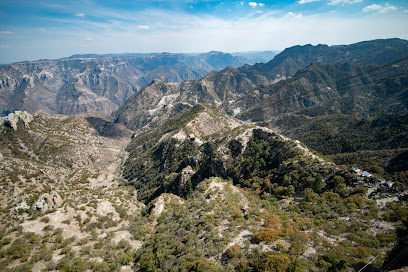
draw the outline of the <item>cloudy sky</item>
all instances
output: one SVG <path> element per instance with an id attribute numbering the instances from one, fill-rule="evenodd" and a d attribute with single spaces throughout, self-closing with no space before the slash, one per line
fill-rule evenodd
<path id="1" fill-rule="evenodd" d="M 247 1 L 184 0 L 83 0 L 79 1 L 75 0 L 0 0 L 0 63 L 6 63 L 45 58 L 52 59 L 64 57 L 79 53 L 167 52 L 204 52 L 215 50 L 227 52 L 273 50 L 280 50 L 297 44 L 348 44 L 365 40 L 394 37 L 408 39 L 408 0 L 291 0 L 281 1 L 263 0 L 259 2 Z"/>

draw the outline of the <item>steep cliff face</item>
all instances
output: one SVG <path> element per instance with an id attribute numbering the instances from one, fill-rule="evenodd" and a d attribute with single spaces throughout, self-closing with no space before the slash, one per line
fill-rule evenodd
<path id="1" fill-rule="evenodd" d="M 23 62 L 0 67 L 0 114 L 5 115 L 16 110 L 25 110 L 31 113 L 42 112 L 65 114 L 75 114 L 85 112 L 101 111 L 109 114 L 119 108 L 132 95 L 138 90 L 146 85 L 154 78 L 165 78 L 172 82 L 178 82 L 188 79 L 196 79 L 205 76 L 209 71 L 230 65 L 238 66 L 245 64 L 245 59 L 218 52 L 216 56 L 220 58 L 217 63 L 211 58 L 212 54 L 208 55 L 192 56 L 180 54 L 172 54 L 166 53 L 147 56 L 113 57 L 105 57 L 83 58 L 79 56 L 55 61 L 47 60 L 32 62 Z M 224 54 L 227 57 L 221 58 Z"/>
<path id="2" fill-rule="evenodd" d="M 131 66 L 121 62 L 117 59 L 102 60 L 84 59 L 70 59 L 72 60 L 25 62 L 4 66 L 0 70 L 0 92 L 2 97 L 0 106 L 2 114 L 18 109 L 22 109 L 32 113 L 41 112 L 68 114 L 74 114 L 82 112 L 99 111 L 112 112 L 125 102 L 136 90 L 137 86 L 134 82 L 134 78 L 143 74 Z"/>
<path id="3" fill-rule="evenodd" d="M 180 83 L 174 83 L 163 80 L 155 80 L 129 99 L 126 104 L 119 109 L 114 115 L 117 122 L 125 124 L 132 129 L 140 128 L 145 124 L 147 120 L 152 120 L 168 113 L 176 105 L 184 104 L 189 105 L 194 105 L 198 103 L 204 103 L 219 106 L 225 110 L 229 110 L 231 104 L 245 97 L 248 91 L 254 89 L 256 85 L 247 77 L 236 69 L 231 67 L 228 67 L 218 72 L 213 71 L 203 78 L 198 80 L 187 80 Z"/>
<path id="4" fill-rule="evenodd" d="M 228 67 L 220 71 L 213 71 L 202 79 L 185 81 L 177 84 L 156 81 L 130 99 L 127 104 L 116 113 L 117 121 L 130 124 L 133 129 L 139 126 L 132 124 L 136 113 L 141 114 L 143 109 L 146 119 L 151 113 L 157 114 L 166 107 L 175 103 L 187 103 L 193 105 L 197 103 L 206 103 L 219 106 L 229 114 L 244 120 L 260 122 L 270 122 L 283 114 L 298 113 L 314 116 L 329 114 L 338 114 L 377 115 L 387 111 L 398 113 L 406 113 L 408 108 L 407 97 L 407 60 L 402 57 L 408 49 L 408 41 L 396 39 L 377 40 L 342 46 L 310 45 L 288 48 L 266 64 L 245 65 L 237 69 Z M 156 93 L 156 99 L 150 100 L 148 104 L 144 103 L 153 89 L 163 90 Z M 163 97 L 157 96 L 161 92 Z M 144 108 L 139 105 L 149 106 Z"/>

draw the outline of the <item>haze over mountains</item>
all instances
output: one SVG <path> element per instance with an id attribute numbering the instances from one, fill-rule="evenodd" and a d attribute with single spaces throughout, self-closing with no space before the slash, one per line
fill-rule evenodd
<path id="1" fill-rule="evenodd" d="M 194 79 L 204 77 L 210 70 L 218 70 L 228 66 L 239 67 L 246 63 L 254 63 L 250 59 L 214 51 L 208 53 L 195 55 L 163 53 L 155 54 L 97 55 L 93 54 L 72 56 L 68 58 L 59 60 L 43 60 L 32 62 L 23 62 L 0 66 L 0 111 L 3 115 L 18 109 L 22 109 L 32 113 L 40 111 L 49 113 L 74 114 L 85 112 L 100 111 L 109 114 L 125 103 L 127 99 L 138 90 L 148 84 L 152 79 L 164 77 L 173 82 L 179 82 L 186 79 Z M 258 59 L 264 55 L 260 52 L 253 58 Z M 271 52 L 265 52 L 268 56 Z"/>
<path id="2" fill-rule="evenodd" d="M 235 56 L 218 52 L 197 55 L 164 53 L 160 54 L 123 56 L 77 55 L 61 60 L 17 63 L 0 67 L 0 104 L 4 116 L 0 121 L 0 271 L 277 271 L 281 272 L 306 271 L 374 271 L 396 269 L 407 266 L 408 208 L 408 40 L 385 39 L 338 46 L 308 45 L 289 47 L 266 63 L 246 64 L 245 54 Z M 43 111 L 34 115 L 14 110 Z"/>
<path id="3" fill-rule="evenodd" d="M 134 130 L 140 129 L 154 121 L 172 116 L 173 111 L 185 105 L 204 103 L 215 105 L 230 115 L 243 120 L 273 127 L 287 135 L 298 139 L 325 155 L 336 155 L 333 159 L 338 162 L 348 162 L 341 154 L 346 154 L 353 161 L 359 151 L 387 150 L 388 154 L 380 159 L 374 154 L 365 153 L 365 165 L 380 165 L 391 172 L 408 170 L 408 166 L 400 161 L 407 157 L 408 137 L 406 123 L 408 111 L 408 74 L 407 63 L 408 42 L 398 39 L 368 41 L 350 45 L 329 47 L 323 45 L 313 46 L 309 45 L 292 47 L 285 50 L 268 63 L 243 66 L 237 69 L 230 67 L 210 73 L 202 79 L 171 83 L 164 80 L 155 80 L 132 97 L 114 115 L 115 120 Z"/>
<path id="4" fill-rule="evenodd" d="M 237 69 L 229 67 L 218 72 L 211 72 L 201 80 L 190 80 L 178 84 L 168 83 L 162 80 L 154 81 L 131 98 L 117 113 L 117 118 L 125 123 L 130 124 L 136 120 L 132 115 L 143 109 L 148 111 L 154 109 L 155 114 L 162 109 L 166 109 L 165 105 L 177 103 L 209 103 L 219 106 L 227 112 L 242 119 L 256 121 L 270 121 L 275 117 L 291 112 L 309 112 L 318 111 L 317 115 L 332 113 L 337 113 L 366 115 L 383 110 L 397 112 L 403 114 L 407 112 L 406 88 L 406 59 L 408 42 L 404 40 L 391 39 L 365 42 L 351 45 L 330 47 L 322 45 L 314 46 L 308 45 L 289 48 L 278 55 L 270 62 L 243 66 Z M 134 106 L 138 100 L 154 95 L 156 100 L 149 100 L 151 104 L 142 103 L 145 108 Z M 372 73 L 366 73 L 385 64 L 401 60 L 404 60 L 378 72 Z M 392 95 L 386 94 L 391 90 L 385 89 L 384 85 L 393 84 Z M 131 108 L 129 118 L 124 117 L 127 108 Z M 403 73 L 394 79 L 392 76 Z"/>

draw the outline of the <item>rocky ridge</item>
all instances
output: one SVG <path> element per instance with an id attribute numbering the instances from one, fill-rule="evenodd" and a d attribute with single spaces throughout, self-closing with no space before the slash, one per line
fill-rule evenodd
<path id="1" fill-rule="evenodd" d="M 125 103 L 128 98 L 155 78 L 166 78 L 171 81 L 178 82 L 188 79 L 194 79 L 204 77 L 210 70 L 223 68 L 229 65 L 240 66 L 246 63 L 246 58 L 236 57 L 219 52 L 212 52 L 198 56 L 165 53 L 146 56 L 76 57 L 58 60 L 42 60 L 31 62 L 23 62 L 7 65 L 3 65 L 0 69 L 0 114 L 5 115 L 16 110 L 24 110 L 32 114 L 38 112 L 65 114 L 70 115 L 85 112 L 102 112 L 109 114 Z"/>

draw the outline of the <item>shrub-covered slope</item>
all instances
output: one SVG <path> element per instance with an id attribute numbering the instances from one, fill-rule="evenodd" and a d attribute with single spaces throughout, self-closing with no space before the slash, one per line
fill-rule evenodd
<path id="1" fill-rule="evenodd" d="M 391 195 L 395 201 L 405 190 L 403 184 L 395 184 L 391 189 L 375 178 L 362 177 L 346 167 L 340 167 L 325 161 L 298 142 L 285 137 L 269 129 L 237 122 L 212 106 L 198 104 L 148 131 L 136 134 L 128 148 L 130 155 L 124 165 L 124 176 L 138 191 L 138 198 L 147 204 L 145 214 L 155 227 L 145 232 L 150 235 L 136 255 L 137 268 L 143 271 L 342 271 L 363 266 L 376 256 L 375 266 L 380 267 L 397 238 L 404 230 L 397 216 L 405 217 L 406 203 L 401 197 L 398 203 L 383 205 Z"/>

